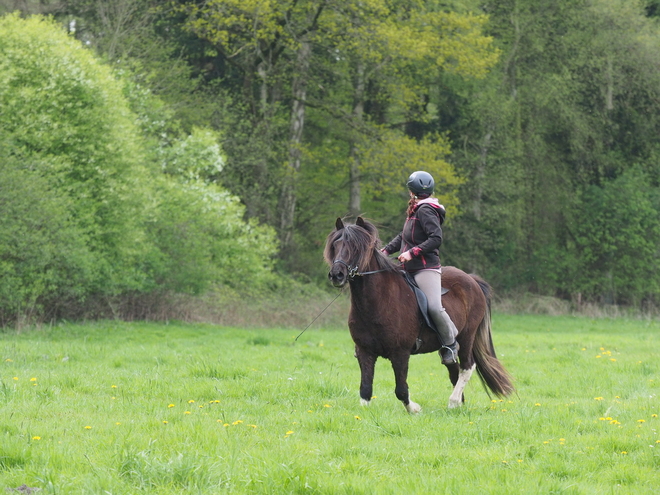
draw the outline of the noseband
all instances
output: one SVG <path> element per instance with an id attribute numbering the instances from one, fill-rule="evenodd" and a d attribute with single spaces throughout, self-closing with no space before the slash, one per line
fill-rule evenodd
<path id="1" fill-rule="evenodd" d="M 383 272 L 388 270 L 386 269 L 382 269 L 373 271 L 363 272 L 359 272 L 359 267 L 356 265 L 352 267 L 344 261 L 340 259 L 333 260 L 333 265 L 338 263 L 343 265 L 347 268 L 348 272 L 348 276 L 351 281 L 357 276 L 363 276 Z"/>
<path id="2" fill-rule="evenodd" d="M 337 259 L 333 261 L 333 265 L 338 263 L 343 265 L 347 268 L 348 272 L 348 276 L 351 280 L 355 278 L 354 277 L 358 275 L 362 275 L 362 274 L 358 272 L 358 266 L 351 267 L 349 264 L 344 261 L 340 259 Z"/>

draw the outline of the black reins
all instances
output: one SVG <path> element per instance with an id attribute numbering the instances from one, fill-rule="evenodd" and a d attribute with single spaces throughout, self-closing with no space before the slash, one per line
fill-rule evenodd
<path id="1" fill-rule="evenodd" d="M 373 271 L 363 272 L 358 272 L 359 268 L 357 265 L 352 267 L 347 263 L 341 259 L 337 259 L 333 261 L 333 265 L 337 263 L 343 264 L 348 270 L 348 275 L 349 279 L 353 280 L 357 276 L 363 276 L 382 272 L 389 271 L 386 269 L 382 269 Z M 310 322 L 294 340 L 297 341 L 300 336 L 326 311 L 343 292 L 343 286 L 335 298 L 323 309 L 319 315 Z"/>

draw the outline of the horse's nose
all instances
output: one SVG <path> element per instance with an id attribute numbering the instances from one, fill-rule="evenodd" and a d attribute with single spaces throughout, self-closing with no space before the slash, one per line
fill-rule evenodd
<path id="1" fill-rule="evenodd" d="M 344 285 L 346 281 L 346 275 L 340 270 L 331 270 L 328 274 L 329 279 L 333 286 L 340 287 Z"/>

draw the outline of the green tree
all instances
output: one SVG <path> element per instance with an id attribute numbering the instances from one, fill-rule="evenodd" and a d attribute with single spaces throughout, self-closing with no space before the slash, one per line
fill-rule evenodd
<path id="1" fill-rule="evenodd" d="M 566 282 L 566 270 L 579 260 L 566 261 L 574 255 L 572 234 L 584 220 L 573 212 L 583 211 L 582 194 L 592 186 L 600 187 L 621 176 L 633 163 L 642 167 L 653 185 L 658 186 L 657 140 L 650 138 L 660 130 L 657 108 L 658 80 L 657 30 L 637 2 L 530 2 L 519 0 L 492 5 L 490 30 L 502 51 L 502 64 L 482 83 L 467 85 L 449 79 L 449 85 L 461 104 L 449 129 L 453 142 L 462 144 L 454 156 L 459 169 L 468 179 L 460 195 L 466 213 L 448 234 L 456 239 L 453 259 L 485 274 L 500 287 L 522 287 L 543 293 L 570 296 L 572 290 Z M 599 277 L 600 288 L 606 292 L 607 280 Z"/>

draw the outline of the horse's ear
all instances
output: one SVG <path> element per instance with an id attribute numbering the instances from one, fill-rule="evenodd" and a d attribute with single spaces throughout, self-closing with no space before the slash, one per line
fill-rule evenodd
<path id="1" fill-rule="evenodd" d="M 336 223 L 336 230 L 341 230 L 345 227 L 344 226 L 343 222 L 341 218 L 337 218 Z"/>
<path id="2" fill-rule="evenodd" d="M 357 225 L 361 227 L 366 229 L 366 224 L 363 218 L 359 216 L 358 216 L 356 221 L 356 225 Z"/>

